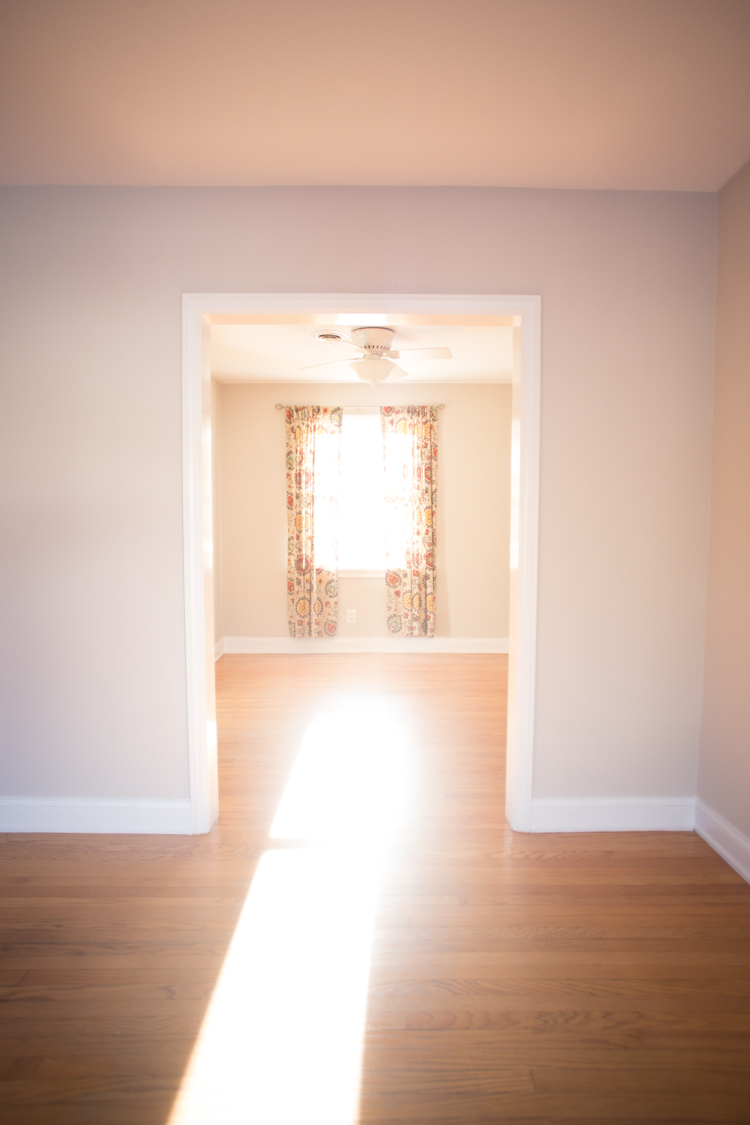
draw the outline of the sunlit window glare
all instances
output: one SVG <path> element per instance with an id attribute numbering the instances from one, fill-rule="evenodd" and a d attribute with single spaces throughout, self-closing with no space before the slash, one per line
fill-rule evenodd
<path id="1" fill-rule="evenodd" d="M 407 552 L 410 548 L 412 539 L 411 500 L 416 481 L 416 470 L 413 445 L 409 435 L 396 431 L 388 431 L 385 436 L 385 484 L 384 493 L 386 500 L 384 507 L 387 548 L 387 568 L 405 568 Z"/>
<path id="2" fill-rule="evenodd" d="M 170 1125 L 348 1125 L 358 1122 L 359 1075 L 375 903 L 384 844 L 402 824 L 408 783 L 408 744 L 404 726 L 386 698 L 372 696 L 369 700 L 350 700 L 314 718 L 310 724 L 272 826 L 274 841 L 306 841 L 305 846 L 280 846 L 262 855 L 170 1119 Z"/>
<path id="3" fill-rule="evenodd" d="M 339 506 L 339 568 L 343 570 L 369 569 L 381 570 L 385 569 L 385 520 L 383 438 L 379 413 L 367 414 L 348 414 L 344 412 L 341 439 L 341 465 Z"/>

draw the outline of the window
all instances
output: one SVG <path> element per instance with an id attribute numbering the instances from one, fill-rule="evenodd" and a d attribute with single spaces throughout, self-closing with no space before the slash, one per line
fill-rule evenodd
<path id="1" fill-rule="evenodd" d="M 364 413 L 348 413 L 345 407 L 343 416 L 339 505 L 339 553 L 338 566 L 340 575 L 377 576 L 385 573 L 385 521 L 383 439 L 379 409 Z"/>

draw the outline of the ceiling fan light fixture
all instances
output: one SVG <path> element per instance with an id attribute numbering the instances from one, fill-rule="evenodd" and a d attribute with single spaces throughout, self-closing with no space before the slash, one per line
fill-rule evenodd
<path id="1" fill-rule="evenodd" d="M 363 382 L 374 384 L 384 381 L 396 365 L 389 360 L 376 355 L 372 355 L 365 358 L 351 362 L 349 366 Z"/>
<path id="2" fill-rule="evenodd" d="M 360 353 L 358 358 L 345 357 L 309 365 L 300 368 L 304 371 L 347 363 L 362 381 L 374 385 L 389 378 L 400 379 L 408 377 L 409 371 L 391 361 L 402 359 L 412 361 L 453 358 L 448 347 L 409 348 L 393 349 L 395 329 L 383 326 L 355 327 L 348 334 L 335 328 L 316 329 L 312 334 L 318 342 L 327 345 L 343 345 Z"/>

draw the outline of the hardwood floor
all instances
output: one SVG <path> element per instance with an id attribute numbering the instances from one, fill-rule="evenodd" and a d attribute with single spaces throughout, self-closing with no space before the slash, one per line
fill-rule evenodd
<path id="1" fill-rule="evenodd" d="M 386 843 L 377 895 L 366 1013 L 359 1120 L 365 1125 L 438 1125 L 750 1122 L 750 888 L 694 834 L 515 835 L 503 817 L 505 692 L 505 658 L 483 656 L 231 656 L 218 663 L 222 821 L 205 837 L 0 836 L 0 1114 L 6 1125 L 165 1125 L 261 855 L 290 844 L 268 833 L 311 718 L 356 696 L 397 704 L 407 732 L 411 772 L 400 828 Z"/>

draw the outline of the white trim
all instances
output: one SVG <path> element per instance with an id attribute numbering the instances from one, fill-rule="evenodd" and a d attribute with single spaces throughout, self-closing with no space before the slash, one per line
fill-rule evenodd
<path id="1" fill-rule="evenodd" d="M 698 798 L 696 802 L 695 831 L 744 879 L 750 883 L 750 838 L 737 828 L 723 816 L 705 803 L 702 799 Z"/>
<path id="2" fill-rule="evenodd" d="M 503 654 L 508 652 L 508 638 L 463 638 L 441 637 L 426 638 L 368 637 L 337 637 L 331 638 L 249 637 L 223 637 L 223 653 L 228 654 L 283 654 L 306 655 L 322 653 L 416 653 L 423 654 L 470 653 Z"/>
<path id="3" fill-rule="evenodd" d="M 214 649 L 214 658 L 215 662 L 219 660 L 225 651 L 224 644 L 224 637 L 215 642 Z"/>
<path id="4" fill-rule="evenodd" d="M 511 656 L 509 669 L 506 800 L 506 816 L 514 831 L 532 831 L 531 820 L 535 718 L 537 619 L 539 492 L 541 384 L 541 297 L 518 298 L 522 324 L 515 327 L 513 390 L 514 405 L 511 462 L 511 551 L 510 644 Z"/>
<path id="5" fill-rule="evenodd" d="M 512 635 L 516 656 L 509 696 L 509 713 L 513 716 L 508 748 L 507 812 L 514 830 L 530 831 L 534 731 L 538 522 L 538 484 L 540 440 L 541 340 L 541 297 L 532 295 L 304 294 L 207 294 L 183 294 L 183 464 L 187 717 L 193 832 L 207 832 L 218 814 L 213 678 L 208 671 L 215 661 L 211 600 L 206 593 L 211 577 L 210 464 L 206 465 L 210 448 L 210 373 L 208 369 L 208 317 L 212 314 L 357 314 L 370 319 L 396 313 L 519 317 L 520 361 L 514 377 L 520 399 L 515 445 L 519 451 L 516 475 L 518 518 L 515 628 Z"/>
<path id="6" fill-rule="evenodd" d="M 112 833 L 191 834 L 191 804 L 188 799 L 176 800 L 143 798 L 125 799 L 85 799 L 29 797 L 0 797 L 0 832 Z"/>
<path id="7" fill-rule="evenodd" d="M 666 798 L 642 797 L 618 798 L 533 799 L 531 805 L 531 832 L 675 831 L 692 831 L 695 824 L 695 797 Z"/>
<path id="8" fill-rule="evenodd" d="M 210 330 L 197 304 L 188 296 L 183 296 L 183 365 L 182 376 L 183 406 L 183 523 L 186 653 L 187 725 L 192 833 L 207 833 L 218 817 L 218 780 L 214 683 L 212 668 L 215 661 L 213 650 L 213 538 L 211 510 L 212 495 L 210 368 Z"/>

